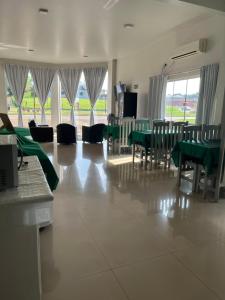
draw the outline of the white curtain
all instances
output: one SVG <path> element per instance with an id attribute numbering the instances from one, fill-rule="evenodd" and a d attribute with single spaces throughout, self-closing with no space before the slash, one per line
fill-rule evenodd
<path id="1" fill-rule="evenodd" d="M 18 105 L 18 126 L 23 127 L 22 110 L 22 102 L 25 89 L 27 80 L 28 72 L 28 67 L 26 66 L 20 65 L 6 64 L 5 66 L 5 70 L 8 82 L 11 90 L 13 94 Z"/>
<path id="2" fill-rule="evenodd" d="M 167 76 L 165 75 L 157 75 L 159 76 L 150 77 L 149 86 L 148 104 L 147 107 L 147 116 L 151 121 L 151 122 L 155 119 L 164 119 L 165 115 L 165 96 L 167 80 Z"/>
<path id="3" fill-rule="evenodd" d="M 90 125 L 93 125 L 94 123 L 94 107 L 101 91 L 102 87 L 105 77 L 107 71 L 107 67 L 97 67 L 93 68 L 84 68 L 83 70 L 85 78 L 87 89 L 88 95 L 90 100 L 91 106 L 90 121 Z"/>
<path id="4" fill-rule="evenodd" d="M 202 67 L 200 70 L 200 89 L 198 102 L 196 119 L 196 123 L 199 124 L 209 124 L 212 122 L 212 118 L 214 103 L 217 84 L 218 75 L 219 71 L 219 64 L 210 64 L 212 65 L 207 65 Z"/>
<path id="5" fill-rule="evenodd" d="M 35 91 L 39 99 L 41 107 L 41 123 L 44 124 L 46 123 L 45 113 L 44 108 L 53 80 L 55 74 L 55 70 L 51 68 L 45 67 L 31 67 L 30 69 L 32 77 L 33 78 Z"/>
<path id="6" fill-rule="evenodd" d="M 75 125 L 74 110 L 74 105 L 76 97 L 78 87 L 82 70 L 83 69 L 77 69 L 70 68 L 66 69 L 59 69 L 59 73 L 62 86 L 64 90 L 66 96 L 71 106 L 71 111 L 70 120 L 72 125 Z"/>

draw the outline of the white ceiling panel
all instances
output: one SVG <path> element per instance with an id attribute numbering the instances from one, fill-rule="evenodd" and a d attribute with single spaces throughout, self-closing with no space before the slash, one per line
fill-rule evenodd
<path id="1" fill-rule="evenodd" d="M 208 9 L 181 3 L 176 5 L 167 1 L 141 0 L 127 0 L 113 1 L 107 4 L 108 0 L 0 0 L 0 57 L 37 61 L 61 63 L 99 61 L 103 61 L 124 56 L 145 46 L 160 35 L 173 28 L 192 19 L 210 13 Z M 39 8 L 47 8 L 50 12 L 46 15 L 42 15 L 38 12 Z M 122 26 L 126 23 L 132 23 L 136 26 L 132 29 L 126 29 Z M 34 49 L 34 52 L 28 52 L 27 49 Z M 89 58 L 83 58 L 86 54 Z"/>

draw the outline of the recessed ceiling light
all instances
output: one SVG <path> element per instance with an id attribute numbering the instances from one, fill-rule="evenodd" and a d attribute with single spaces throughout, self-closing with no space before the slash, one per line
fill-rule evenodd
<path id="1" fill-rule="evenodd" d="M 40 14 L 47 15 L 49 11 L 47 10 L 49 9 L 41 8 L 40 7 L 39 12 Z"/>
<path id="2" fill-rule="evenodd" d="M 134 28 L 134 24 L 130 23 L 126 23 L 128 24 L 124 24 L 124 28 L 126 29 L 130 29 Z"/>
<path id="3" fill-rule="evenodd" d="M 87 58 L 88 58 L 88 55 L 85 55 L 82 57 Z"/>
<path id="4" fill-rule="evenodd" d="M 32 49 L 28 49 L 28 52 L 34 52 L 36 50 Z"/>

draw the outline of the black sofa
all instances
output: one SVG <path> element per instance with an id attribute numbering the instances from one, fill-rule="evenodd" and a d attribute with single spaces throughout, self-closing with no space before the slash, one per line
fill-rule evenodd
<path id="1" fill-rule="evenodd" d="M 65 144 L 69 144 L 76 143 L 76 127 L 72 126 L 74 125 L 64 123 L 60 123 L 62 124 L 57 125 L 56 129 L 57 131 L 57 143 Z"/>
<path id="2" fill-rule="evenodd" d="M 48 126 L 37 126 L 35 121 L 33 120 L 31 120 L 28 124 L 30 131 L 32 137 L 34 141 L 42 143 L 49 142 L 53 142 L 53 128 Z"/>
<path id="3" fill-rule="evenodd" d="M 103 133 L 105 126 L 105 124 L 103 124 L 99 123 L 101 124 L 96 124 L 92 126 L 88 127 L 86 126 L 82 126 L 82 140 L 83 142 L 94 143 L 102 143 L 103 139 Z"/>

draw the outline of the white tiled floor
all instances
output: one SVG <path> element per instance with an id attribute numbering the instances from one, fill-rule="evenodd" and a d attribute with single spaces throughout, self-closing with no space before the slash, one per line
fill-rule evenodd
<path id="1" fill-rule="evenodd" d="M 54 209 L 54 225 L 41 232 L 41 248 L 43 295 L 43 300 L 143 300 L 148 299 L 159 300 L 163 299 L 180 300 L 203 300 L 225 299 L 225 200 L 215 203 L 204 202 L 200 195 L 188 196 L 176 191 L 176 171 L 170 170 L 144 171 L 137 162 L 133 168 L 130 157 L 107 157 L 105 145 L 91 145 L 80 143 L 68 146 L 48 144 L 43 145 L 51 158 L 60 177 L 60 183 L 58 188 L 55 192 Z"/>

